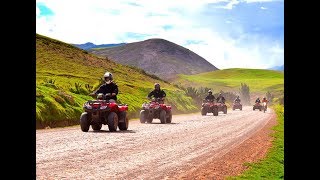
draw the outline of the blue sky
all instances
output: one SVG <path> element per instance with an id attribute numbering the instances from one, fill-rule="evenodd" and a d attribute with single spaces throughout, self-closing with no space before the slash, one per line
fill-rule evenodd
<path id="1" fill-rule="evenodd" d="M 267 68 L 284 65 L 284 0 L 203 0 L 199 1 L 189 0 L 95 0 L 36 0 L 36 32 L 43 35 L 69 43 L 79 44 L 89 42 L 96 44 L 129 43 L 154 38 L 162 38 L 183 46 L 193 51 L 220 69 L 233 68 Z"/>

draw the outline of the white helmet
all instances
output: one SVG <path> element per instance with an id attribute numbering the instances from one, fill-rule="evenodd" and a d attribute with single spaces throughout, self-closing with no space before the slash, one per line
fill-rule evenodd
<path id="1" fill-rule="evenodd" d="M 107 78 L 109 78 L 109 80 L 113 80 L 113 77 L 111 73 L 110 72 L 106 72 L 104 75 L 104 79 Z"/>

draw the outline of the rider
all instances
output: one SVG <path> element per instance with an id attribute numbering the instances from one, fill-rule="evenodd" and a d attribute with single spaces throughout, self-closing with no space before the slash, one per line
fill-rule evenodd
<path id="1" fill-rule="evenodd" d="M 206 101 L 214 101 L 215 99 L 214 95 L 212 95 L 212 90 L 208 90 L 208 94 L 205 98 Z"/>
<path id="2" fill-rule="evenodd" d="M 165 97 L 166 97 L 166 93 L 162 90 L 160 89 L 160 85 L 159 83 L 155 83 L 154 86 L 155 89 L 148 94 L 148 98 L 151 99 L 152 95 L 154 98 L 161 98 L 161 99 Z"/>
<path id="3" fill-rule="evenodd" d="M 238 95 L 234 101 L 236 103 L 240 103 L 241 101 Z"/>
<path id="4" fill-rule="evenodd" d="M 100 86 L 99 89 L 92 93 L 91 95 L 95 95 L 95 96 L 99 94 L 99 93 L 103 93 L 103 95 L 107 95 L 105 94 L 110 93 L 110 96 L 105 96 L 106 101 L 107 100 L 114 99 L 112 100 L 117 100 L 118 88 L 117 84 L 114 82 L 113 81 L 113 77 L 112 73 L 108 72 L 106 72 L 103 77 L 104 77 L 105 83 Z"/>
<path id="5" fill-rule="evenodd" d="M 265 102 L 266 102 L 266 108 L 267 110 L 268 99 L 267 101 L 266 97 L 263 97 L 262 103 Z"/>
<path id="6" fill-rule="evenodd" d="M 219 93 L 219 96 L 217 98 L 217 102 L 225 104 L 223 103 L 225 103 L 225 99 L 222 95 L 222 93 Z"/>
<path id="7" fill-rule="evenodd" d="M 259 96 L 255 101 L 255 103 L 261 103 L 261 102 L 259 98 Z"/>

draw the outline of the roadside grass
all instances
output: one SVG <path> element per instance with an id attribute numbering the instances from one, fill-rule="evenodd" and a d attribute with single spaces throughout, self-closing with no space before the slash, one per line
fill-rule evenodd
<path id="1" fill-rule="evenodd" d="M 239 176 L 229 177 L 226 179 L 237 179 L 284 179 L 284 106 L 282 105 L 276 104 L 278 105 L 274 105 L 273 109 L 274 109 L 277 115 L 277 119 L 278 123 L 279 124 L 274 127 L 273 128 L 274 132 L 272 136 L 274 137 L 273 143 L 272 147 L 264 159 L 256 163 L 246 163 L 247 166 L 249 166 L 249 169 L 244 172 L 243 174 Z"/>

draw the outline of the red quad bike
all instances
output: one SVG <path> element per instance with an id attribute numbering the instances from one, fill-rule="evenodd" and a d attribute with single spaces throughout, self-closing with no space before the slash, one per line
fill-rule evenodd
<path id="1" fill-rule="evenodd" d="M 106 100 L 103 98 L 104 99 L 90 100 L 84 103 L 83 108 L 84 112 L 81 114 L 80 119 L 80 126 L 82 131 L 84 132 L 88 132 L 90 125 L 94 131 L 98 131 L 102 128 L 102 124 L 107 125 L 108 125 L 109 131 L 113 132 L 116 131 L 118 126 L 120 130 L 127 130 L 128 128 L 129 122 L 127 116 L 128 105 L 126 104 L 118 104 L 113 100 Z M 110 96 L 110 94 L 106 94 L 105 96 Z"/>
<path id="2" fill-rule="evenodd" d="M 227 106 L 224 104 L 226 103 L 218 102 L 216 104 L 218 108 L 218 112 L 222 111 L 224 114 L 227 114 Z"/>
<path id="3" fill-rule="evenodd" d="M 257 104 L 256 102 L 253 106 L 253 110 L 258 109 L 259 109 L 260 112 L 262 109 L 262 105 L 261 104 L 257 102 Z"/>
<path id="4" fill-rule="evenodd" d="M 218 108 L 217 104 L 213 101 L 207 100 L 204 99 L 202 104 L 201 111 L 201 115 L 204 116 L 208 114 L 206 113 L 213 113 L 214 116 L 218 116 Z"/>
<path id="5" fill-rule="evenodd" d="M 142 104 L 142 109 L 140 112 L 140 122 L 143 123 L 147 122 L 148 123 L 152 123 L 153 119 L 158 118 L 156 119 L 160 119 L 161 124 L 170 123 L 171 123 L 172 119 L 172 116 L 171 105 L 166 105 L 164 102 L 164 98 L 151 98 L 153 99 L 149 102 L 148 103 L 146 102 Z"/>
<path id="6" fill-rule="evenodd" d="M 234 102 L 233 105 L 232 109 L 234 110 L 237 109 L 242 110 L 242 104 L 239 102 Z"/>

